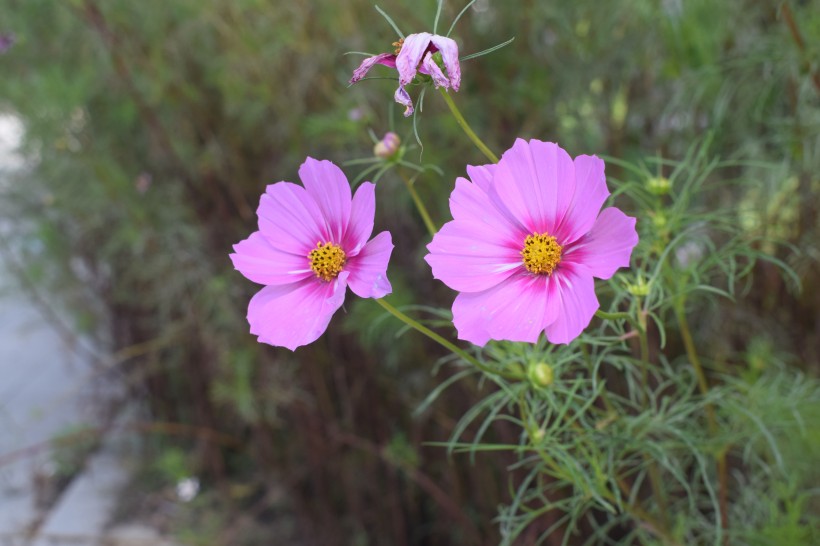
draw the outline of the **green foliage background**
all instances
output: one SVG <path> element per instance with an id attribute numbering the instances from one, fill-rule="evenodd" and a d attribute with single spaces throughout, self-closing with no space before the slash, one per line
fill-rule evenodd
<path id="1" fill-rule="evenodd" d="M 113 344 L 114 358 L 99 365 L 123 381 L 156 421 L 181 423 L 228 437 L 159 435 L 144 447 L 149 461 L 183 450 L 191 473 L 206 477 L 206 490 L 220 491 L 190 516 L 185 538 L 203 543 L 268 544 L 288 540 L 311 544 L 498 544 L 496 517 L 524 473 L 505 470 L 513 454 L 480 453 L 472 463 L 423 442 L 447 440 L 460 417 L 482 396 L 482 385 L 459 380 L 424 412 L 413 413 L 426 395 L 455 371 L 433 367 L 442 352 L 390 321 L 374 303 L 350 299 L 320 341 L 295 353 L 256 344 L 245 322 L 246 303 L 257 288 L 231 269 L 230 247 L 255 229 L 255 208 L 266 183 L 292 179 L 305 155 L 342 162 L 371 155 L 370 128 L 379 135 L 391 128 L 412 144 L 412 125 L 391 102 L 395 81 L 373 80 L 346 87 L 358 59 L 345 51 L 387 51 L 396 35 L 367 1 L 177 0 L 171 2 L 0 0 L 0 32 L 15 32 L 17 43 L 0 57 L 0 111 L 19 115 L 24 122 L 27 165 L 1 192 L 0 213 L 10 221 L 27 285 L 72 312 L 77 328 Z M 638 186 L 654 175 L 670 175 L 671 165 L 656 162 L 644 174 L 626 167 L 651 156 L 687 161 L 700 144 L 734 166 L 706 176 L 703 185 L 718 188 L 683 207 L 729 210 L 758 249 L 787 264 L 796 274 L 789 282 L 770 261 L 756 265 L 735 292 L 737 301 L 704 297 L 691 312 L 694 335 L 716 369 L 738 378 L 785 371 L 816 376 L 820 370 L 820 228 L 817 197 L 820 188 L 820 3 L 756 0 L 479 1 L 459 23 L 453 35 L 465 55 L 516 37 L 511 46 L 463 64 L 463 85 L 454 100 L 492 149 L 500 153 L 517 137 L 557 141 L 572 154 L 593 153 L 629 162 L 608 162 L 608 176 Z M 432 279 L 421 258 L 428 238 L 399 179 L 391 172 L 379 181 L 376 230 L 391 229 L 396 246 L 390 270 L 397 303 L 449 304 L 453 294 Z M 435 95 L 428 95 L 417 124 L 425 162 L 441 165 L 445 176 L 428 173 L 417 182 L 438 223 L 448 219 L 447 196 L 466 165 L 484 163 Z M 783 445 L 793 479 L 766 508 L 770 526 L 748 539 L 755 544 L 810 544 L 803 525 L 817 502 L 794 492 L 819 479 L 806 454 L 818 455 L 817 427 L 811 428 L 808 444 Z M 430 30 L 436 3 L 387 1 L 382 6 L 407 33 Z M 650 211 L 640 218 L 641 229 L 663 245 L 687 226 L 667 223 L 675 211 Z M 771 388 L 758 394 L 767 409 L 790 395 L 788 381 L 773 380 Z M 491 435 L 501 443 L 517 443 L 518 428 L 495 422 Z M 442 18 L 445 28 L 463 6 L 447 1 Z M 222 514 L 213 528 L 196 526 L 210 513 Z M 816 390 L 803 396 L 816 412 Z M 798 537 L 778 542 L 787 531 Z M 358 168 L 346 167 L 352 181 Z"/>

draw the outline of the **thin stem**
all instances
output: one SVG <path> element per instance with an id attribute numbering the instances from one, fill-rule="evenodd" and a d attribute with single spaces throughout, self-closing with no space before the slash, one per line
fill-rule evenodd
<path id="1" fill-rule="evenodd" d="M 675 305 L 675 313 L 686 352 L 695 372 L 701 394 L 705 397 L 709 392 L 709 386 L 704 369 L 700 360 L 686 316 L 685 309 L 685 298 L 679 298 Z M 728 473 L 726 455 L 726 449 L 720 449 L 715 456 L 719 487 L 718 491 L 720 511 L 721 526 L 724 530 L 728 530 Z M 708 401 L 705 406 L 708 427 L 711 435 L 716 436 L 718 432 L 718 425 L 714 408 Z M 728 543 L 728 534 L 724 539 L 724 543 Z"/>
<path id="2" fill-rule="evenodd" d="M 794 17 L 788 1 L 784 1 L 781 7 L 781 13 L 788 27 L 793 40 L 802 54 L 804 54 L 806 48 L 804 40 Z M 817 91 L 820 92 L 820 74 L 812 69 L 810 62 L 807 59 L 804 63 L 804 69 L 808 72 Z"/>
<path id="3" fill-rule="evenodd" d="M 424 204 L 414 186 L 414 180 L 409 179 L 401 172 L 397 170 L 399 176 L 405 184 L 426 227 L 431 236 L 435 236 L 438 230 L 435 224 L 432 220 Z"/>
<path id="4" fill-rule="evenodd" d="M 491 162 L 496 163 L 499 161 L 498 157 L 486 146 L 471 128 L 464 118 L 447 91 L 442 87 L 440 90 L 443 97 L 453 115 L 458 123 L 470 139 L 478 148 Z"/>
<path id="5" fill-rule="evenodd" d="M 449 350 L 453 353 L 482 371 L 488 374 L 499 376 L 509 379 L 520 380 L 523 376 L 493 369 L 480 362 L 477 359 L 447 340 L 408 316 L 391 305 L 382 298 L 374 300 L 387 311 L 407 325 L 430 338 Z"/>
<path id="6" fill-rule="evenodd" d="M 595 311 L 595 316 L 603 320 L 618 320 L 623 319 L 628 320 L 632 323 L 633 319 L 629 313 L 623 312 L 607 312 L 599 310 Z"/>
<path id="7" fill-rule="evenodd" d="M 651 397 L 649 396 L 650 384 L 649 379 L 650 357 L 647 328 L 646 313 L 643 311 L 640 298 L 636 297 L 636 305 L 638 318 L 637 329 L 639 334 L 641 369 L 643 388 L 642 399 L 648 408 L 651 402 Z M 669 521 L 668 516 L 668 509 L 666 496 L 657 462 L 644 453 L 643 457 L 648 466 L 648 470 L 650 485 L 654 496 L 657 500 L 661 518 L 664 526 L 668 526 Z"/>
<path id="8" fill-rule="evenodd" d="M 671 546 L 681 546 L 669 532 L 664 524 L 654 519 L 651 515 L 638 505 L 634 505 L 624 502 L 623 507 L 626 512 L 636 518 L 643 521 L 647 528 L 657 536 L 665 544 Z M 616 480 L 618 486 L 625 498 L 629 498 L 630 494 L 629 488 L 622 479 L 618 478 Z M 617 503 L 617 500 L 613 494 L 607 491 L 605 495 L 607 499 Z"/>

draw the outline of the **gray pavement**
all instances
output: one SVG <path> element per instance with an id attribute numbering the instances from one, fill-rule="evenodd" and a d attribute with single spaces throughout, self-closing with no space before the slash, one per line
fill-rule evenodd
<path id="1" fill-rule="evenodd" d="M 80 429 L 105 425 L 100 403 L 99 378 L 88 357 L 79 356 L 74 349 L 78 340 L 68 339 L 44 319 L 44 314 L 18 287 L 0 253 L 0 546 L 153 546 L 167 544 L 152 530 L 139 525 L 109 529 L 110 520 L 129 475 L 127 459 L 111 437 L 102 439 L 101 447 L 81 457 L 67 486 L 63 489 L 58 478 L 65 470 L 64 454 L 90 437 L 71 436 Z M 15 150 L 22 133 L 22 126 L 16 118 L 0 112 L 0 200 L 9 183 L 8 173 L 26 166 Z M 57 438 L 68 440 L 58 446 L 52 441 Z M 0 216 L 0 231 L 5 227 Z"/>

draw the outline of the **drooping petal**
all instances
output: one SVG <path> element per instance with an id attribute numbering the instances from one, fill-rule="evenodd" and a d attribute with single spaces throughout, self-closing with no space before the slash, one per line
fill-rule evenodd
<path id="1" fill-rule="evenodd" d="M 524 273 L 516 275 L 488 290 L 470 293 L 466 292 L 460 293 L 456 298 L 453 305 L 453 321 L 458 333 L 459 338 L 481 346 L 485 345 L 489 339 L 499 340 L 520 341 L 534 343 L 547 325 L 556 320 L 558 312 L 558 303 L 553 286 L 553 276 L 537 276 Z"/>
<path id="2" fill-rule="evenodd" d="M 477 166 L 467 165 L 466 169 L 470 180 L 483 190 L 485 193 L 489 193 L 489 189 L 492 183 L 495 170 L 497 166 L 496 164 L 487 164 L 485 165 Z"/>
<path id="3" fill-rule="evenodd" d="M 602 210 L 590 232 L 579 239 L 564 252 L 563 261 L 583 265 L 597 278 L 609 279 L 619 267 L 628 267 L 632 251 L 638 241 L 638 235 L 635 228 L 636 219 L 628 216 L 617 208 L 612 207 Z"/>
<path id="4" fill-rule="evenodd" d="M 555 344 L 567 344 L 579 336 L 588 325 L 599 307 L 599 303 L 595 294 L 593 277 L 587 270 L 574 264 L 562 262 L 551 277 L 554 283 L 558 309 L 557 318 L 546 327 L 547 340 Z"/>
<path id="5" fill-rule="evenodd" d="M 307 256 L 311 249 L 320 241 L 327 241 L 327 228 L 320 209 L 316 202 L 307 192 L 304 187 L 288 182 L 280 182 L 268 186 L 260 201 L 257 211 L 259 228 L 271 246 L 285 252 Z"/>
<path id="6" fill-rule="evenodd" d="M 299 169 L 299 176 L 309 194 L 317 203 L 327 224 L 329 240 L 337 243 L 341 243 L 349 222 L 351 207 L 351 189 L 346 177 L 339 167 L 327 160 L 318 160 L 308 157 Z"/>
<path id="7" fill-rule="evenodd" d="M 364 182 L 359 187 L 353 197 L 351 206 L 350 219 L 342 245 L 345 252 L 348 257 L 356 256 L 365 245 L 373 230 L 375 213 L 375 185 L 370 182 Z"/>
<path id="8" fill-rule="evenodd" d="M 251 333 L 257 335 L 260 342 L 285 347 L 292 350 L 315 341 L 326 329 L 332 316 L 343 303 L 347 284 L 348 273 L 343 271 L 332 282 L 325 282 L 313 277 L 289 285 L 267 286 L 257 293 L 250 301 L 248 312 Z"/>
<path id="9" fill-rule="evenodd" d="M 371 68 L 377 64 L 381 64 L 386 66 L 396 68 L 396 55 L 391 53 L 382 53 L 371 57 L 365 58 L 362 62 L 359 67 L 355 69 L 349 83 L 353 84 L 361 80 L 368 73 Z"/>
<path id="10" fill-rule="evenodd" d="M 430 43 L 431 33 L 422 33 L 412 34 L 405 37 L 401 49 L 396 58 L 396 67 L 399 73 L 399 81 L 401 87 L 405 86 L 411 82 L 416 75 L 418 66 L 422 60 L 427 49 Z"/>
<path id="11" fill-rule="evenodd" d="M 242 273 L 245 277 L 254 282 L 267 285 L 291 284 L 314 275 L 306 255 L 300 255 L 282 251 L 272 246 L 261 232 L 257 231 L 252 234 L 246 239 L 233 246 L 235 253 L 230 254 L 234 267 Z"/>
<path id="12" fill-rule="evenodd" d="M 351 289 L 358 296 L 364 298 L 380 298 L 391 293 L 392 288 L 387 276 L 387 269 L 390 256 L 394 247 L 392 243 L 392 237 L 390 233 L 385 231 L 380 233 L 367 243 L 359 254 L 348 261 L 344 269 L 349 272 L 348 282 Z"/>
<path id="13" fill-rule="evenodd" d="M 425 56 L 421 66 L 418 71 L 424 74 L 430 75 L 436 88 L 443 87 L 446 89 L 450 87 L 450 82 L 433 59 L 431 52 L 428 52 Z"/>
<path id="14" fill-rule="evenodd" d="M 404 117 L 408 117 L 413 114 L 414 110 L 413 103 L 409 95 L 405 89 L 400 85 L 394 94 L 394 99 L 396 103 L 402 104 L 405 108 Z"/>
<path id="15" fill-rule="evenodd" d="M 441 52 L 444 65 L 447 71 L 447 75 L 450 81 L 450 85 L 454 91 L 458 91 L 460 86 L 461 76 L 459 60 L 458 47 L 455 41 L 446 37 L 435 35 L 431 35 L 430 40 L 437 49 Z"/>
<path id="16" fill-rule="evenodd" d="M 556 234 L 556 225 L 571 201 L 575 187 L 574 165 L 570 156 L 556 144 L 534 140 L 528 142 L 518 138 L 513 147 L 503 154 L 494 174 L 491 192 L 530 232 Z"/>
<path id="17" fill-rule="evenodd" d="M 556 235 L 563 245 L 577 240 L 591 229 L 603 204 L 610 194 L 607 188 L 604 171 L 605 167 L 604 162 L 596 156 L 580 155 L 575 158 L 575 191 L 563 217 L 560 225 L 556 231 Z"/>
<path id="18" fill-rule="evenodd" d="M 519 251 L 506 245 L 488 225 L 474 222 L 452 221 L 444 225 L 427 246 L 430 253 L 424 257 L 432 269 L 433 276 L 455 290 L 469 292 L 479 292 L 492 287 L 504 281 L 523 267 Z"/>

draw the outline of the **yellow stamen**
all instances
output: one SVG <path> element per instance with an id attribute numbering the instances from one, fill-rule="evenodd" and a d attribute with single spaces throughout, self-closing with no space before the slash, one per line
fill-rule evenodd
<path id="1" fill-rule="evenodd" d="M 532 273 L 537 274 L 545 274 L 550 275 L 554 270 L 556 266 L 560 263 L 563 247 L 557 243 L 556 238 L 546 233 L 541 234 L 535 233 L 526 237 L 521 254 L 526 269 Z"/>
<path id="2" fill-rule="evenodd" d="M 308 256 L 311 263 L 311 269 L 315 272 L 316 276 L 324 281 L 329 282 L 338 276 L 346 262 L 346 256 L 341 247 L 330 242 L 323 243 L 317 242 L 316 248 L 311 251 Z"/>
<path id="3" fill-rule="evenodd" d="M 404 38 L 401 39 L 391 44 L 395 47 L 394 54 L 398 55 L 400 52 L 404 43 Z"/>

